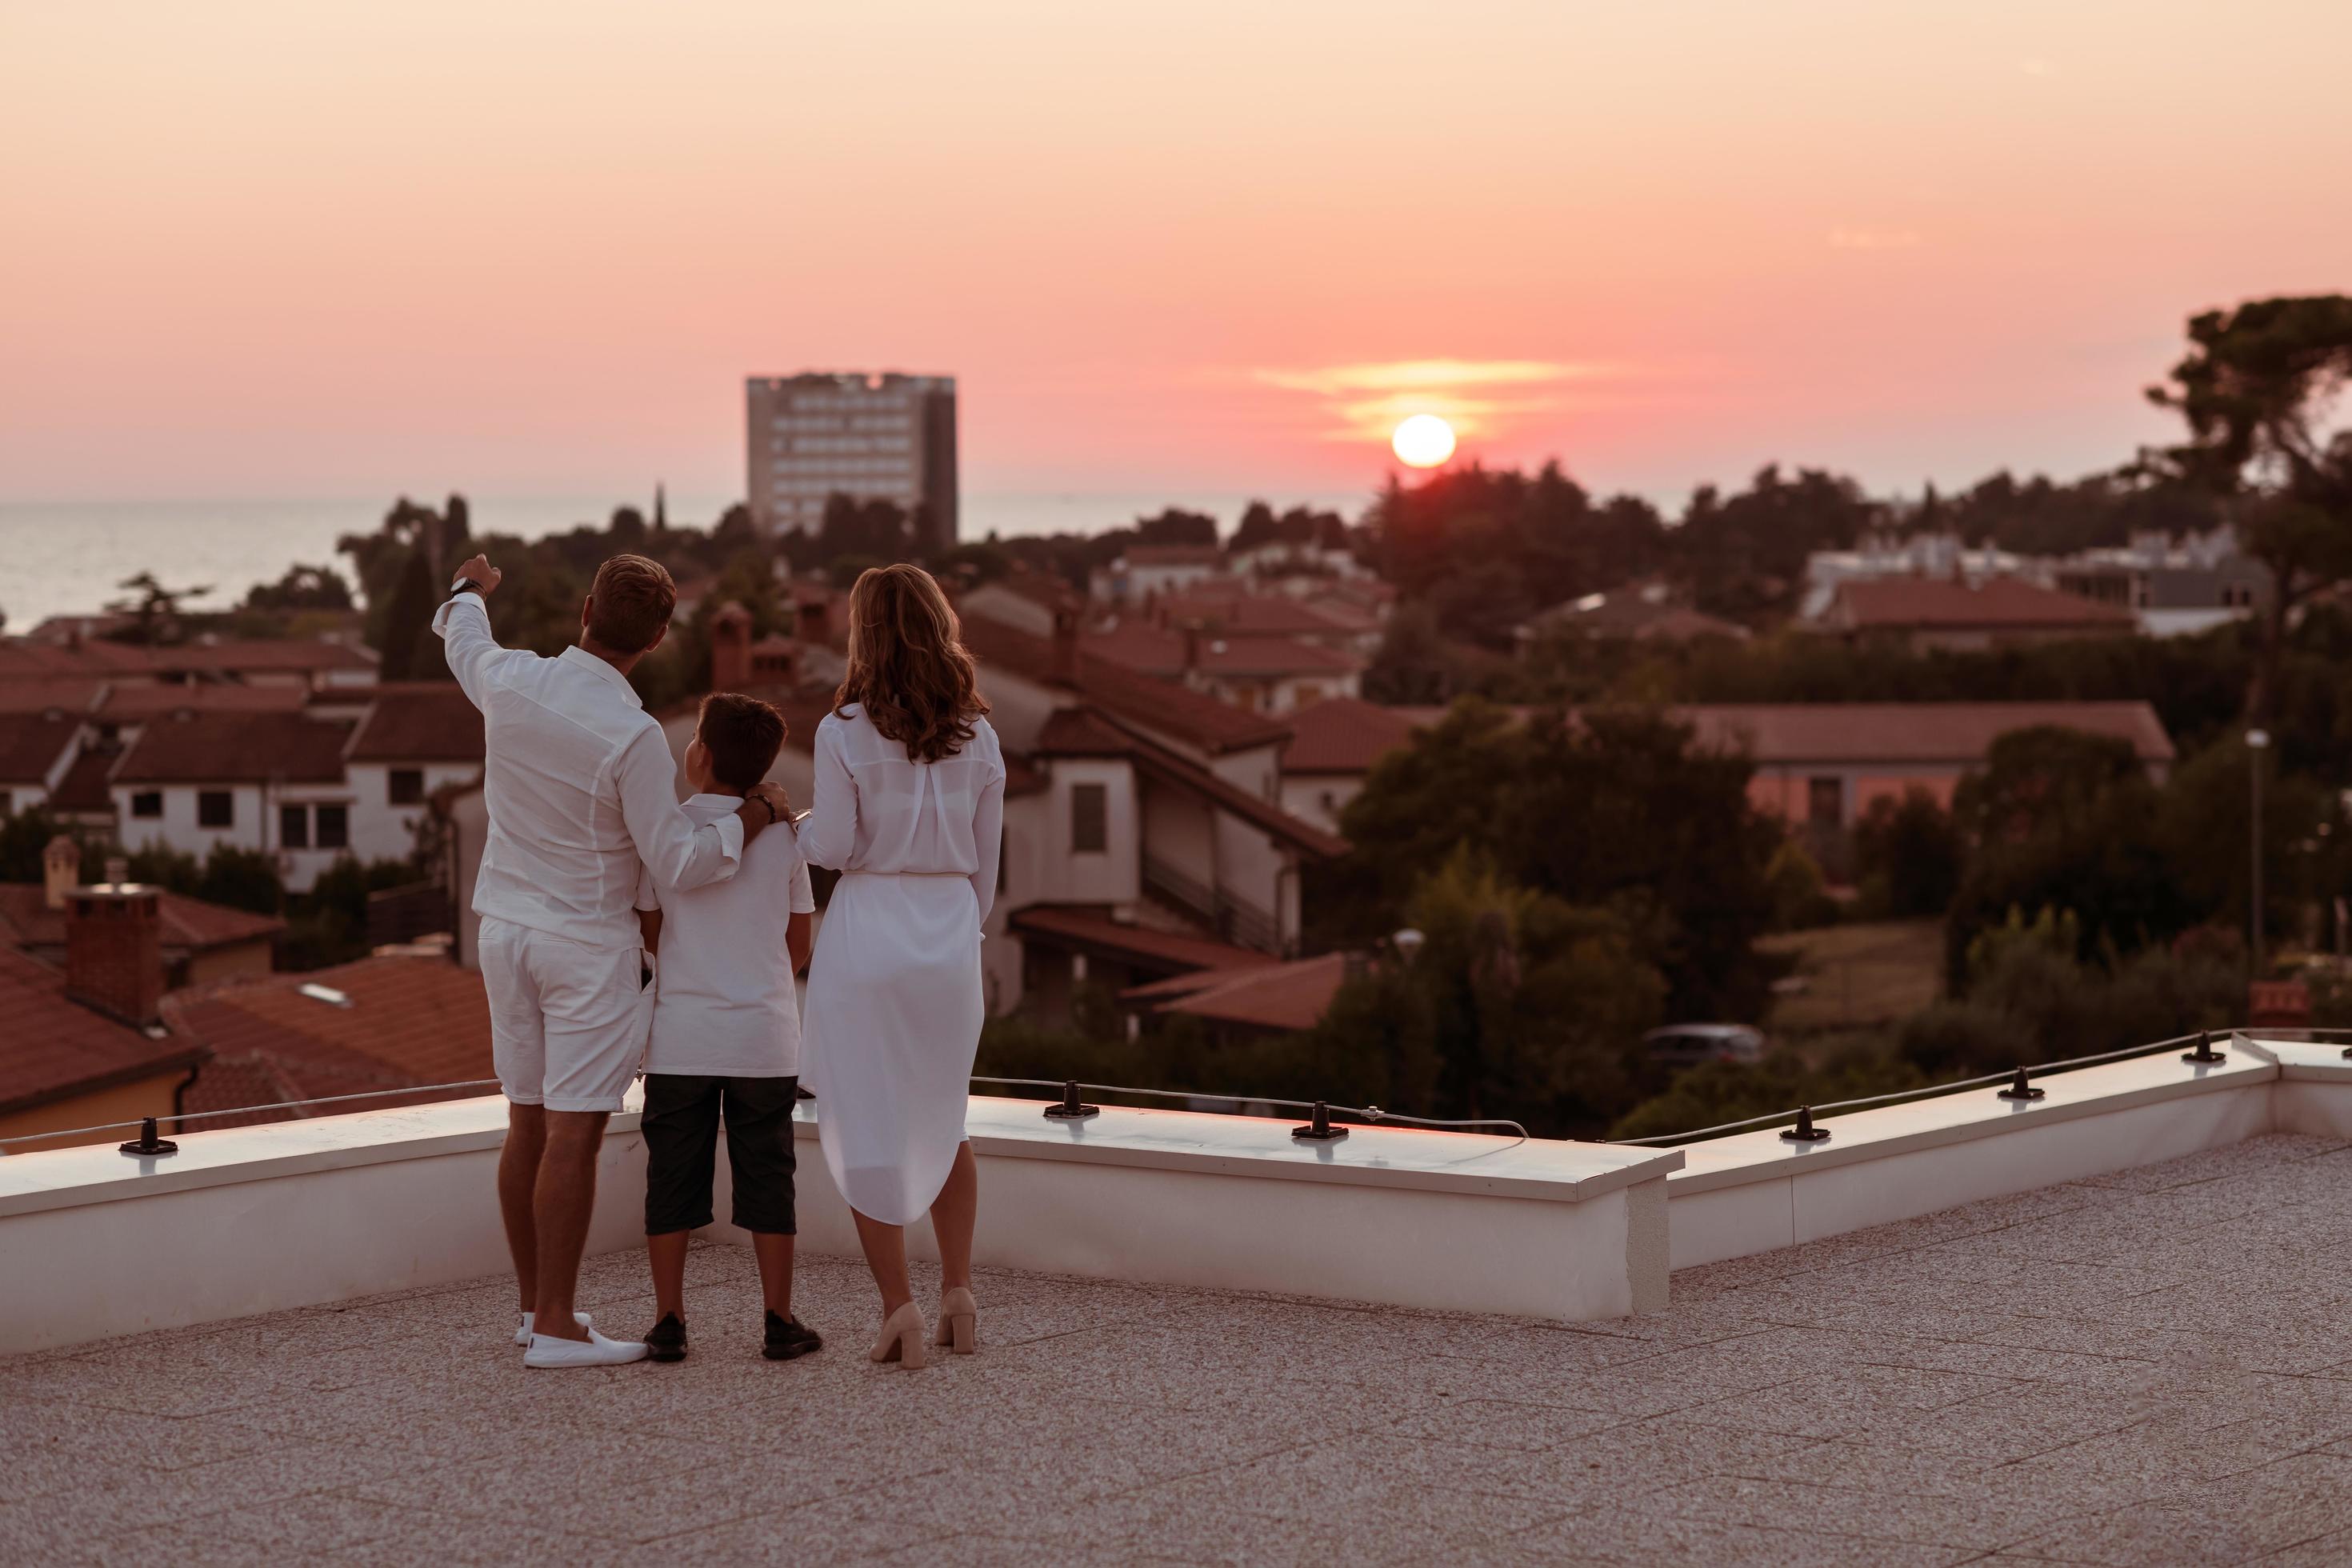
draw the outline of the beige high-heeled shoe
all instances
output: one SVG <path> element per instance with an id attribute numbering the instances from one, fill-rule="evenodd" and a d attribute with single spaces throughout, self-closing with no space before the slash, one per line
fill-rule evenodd
<path id="1" fill-rule="evenodd" d="M 973 1354 L 976 1350 L 976 1305 L 971 1291 L 966 1287 L 955 1287 L 945 1291 L 941 1299 L 938 1323 L 932 1343 L 941 1346 L 950 1346 L 956 1354 Z"/>
<path id="2" fill-rule="evenodd" d="M 926 1365 L 925 1325 L 919 1310 L 911 1302 L 896 1310 L 885 1322 L 879 1338 L 869 1352 L 869 1360 L 878 1363 L 898 1362 L 908 1370 L 920 1370 Z"/>

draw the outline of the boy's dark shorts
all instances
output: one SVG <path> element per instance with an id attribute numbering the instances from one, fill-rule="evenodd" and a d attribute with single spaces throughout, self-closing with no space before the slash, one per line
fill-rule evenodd
<path id="1" fill-rule="evenodd" d="M 765 1234 L 795 1235 L 794 1184 L 795 1158 L 792 1117 L 798 1084 L 797 1077 L 743 1078 L 649 1073 L 646 1078 L 646 1098 L 641 1125 L 648 1153 L 646 1230 L 649 1236 L 694 1229 L 711 1224 L 717 1135 L 723 1110 L 732 1181 L 732 1220 L 740 1229 Z"/>

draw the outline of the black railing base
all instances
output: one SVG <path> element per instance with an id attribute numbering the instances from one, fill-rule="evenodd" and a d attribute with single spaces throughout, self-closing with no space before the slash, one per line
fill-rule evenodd
<path id="1" fill-rule="evenodd" d="M 2210 1033 L 2200 1032 L 2196 1049 L 2181 1054 L 2180 1059 L 2186 1063 L 2198 1064 L 2210 1064 L 2227 1060 L 2227 1053 L 2213 1047 Z"/>
<path id="2" fill-rule="evenodd" d="M 1310 1124 L 1293 1128 L 1291 1135 L 1294 1140 L 1311 1142 L 1333 1142 L 1346 1138 L 1349 1134 L 1347 1126 L 1330 1123 L 1327 1102 L 1318 1101 L 1313 1104 Z"/>
<path id="3" fill-rule="evenodd" d="M 1810 1106 L 1800 1109 L 1797 1122 L 1793 1127 L 1781 1131 L 1779 1136 L 1783 1140 L 1797 1142 L 1812 1143 L 1827 1141 L 1832 1135 L 1829 1130 L 1818 1128 L 1813 1124 Z"/>
<path id="4" fill-rule="evenodd" d="M 1062 1102 L 1047 1107 L 1043 1113 L 1045 1119 L 1063 1121 L 1076 1121 L 1091 1118 L 1099 1114 L 1099 1107 L 1082 1103 L 1076 1080 L 1066 1080 Z"/>
<path id="5" fill-rule="evenodd" d="M 1998 1098 L 2011 1101 L 2033 1101 L 2045 1098 L 2047 1091 L 2031 1085 L 2024 1066 L 2017 1067 L 2015 1076 L 2011 1085 L 1998 1092 Z"/>
<path id="6" fill-rule="evenodd" d="M 119 1145 L 120 1152 L 126 1155 L 151 1157 L 177 1153 L 177 1142 L 159 1138 L 157 1119 L 150 1117 L 142 1120 L 141 1137 L 135 1141 L 124 1142 Z"/>

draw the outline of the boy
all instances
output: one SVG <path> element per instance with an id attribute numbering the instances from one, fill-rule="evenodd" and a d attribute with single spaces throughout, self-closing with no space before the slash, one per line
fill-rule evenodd
<path id="1" fill-rule="evenodd" d="M 636 902 L 647 952 L 659 952 L 642 1124 L 648 1157 L 646 1225 L 659 1321 L 646 1338 L 652 1361 L 676 1363 L 688 1353 L 682 1286 L 689 1231 L 711 1223 L 716 1138 L 723 1110 L 733 1187 L 733 1223 L 751 1233 L 766 1304 L 764 1357 L 786 1361 L 819 1349 L 822 1339 L 792 1316 L 791 1289 L 794 1238 L 793 1112 L 798 1086 L 799 1020 L 793 977 L 809 962 L 814 902 L 809 872 L 791 827 L 749 845 L 734 878 L 685 893 L 659 891 L 649 875 L 640 882 Z M 786 724 L 776 708 L 747 696 L 720 692 L 705 697 L 684 768 L 695 791 L 683 808 L 697 822 L 719 820 L 761 784 L 785 737 Z"/>

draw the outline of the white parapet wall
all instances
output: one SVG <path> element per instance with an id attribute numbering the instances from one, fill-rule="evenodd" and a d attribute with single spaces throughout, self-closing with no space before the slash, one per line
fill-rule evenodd
<path id="1" fill-rule="evenodd" d="M 2215 1042 L 2225 1059 L 2213 1065 L 2186 1062 L 2179 1049 L 2039 1077 L 2042 1100 L 2007 1100 L 1992 1086 L 1816 1120 L 1831 1136 L 1819 1143 L 1790 1142 L 1770 1129 L 1685 1145 L 1688 1163 L 1668 1179 L 1673 1262 L 1679 1268 L 1740 1257 L 2222 1146 L 2273 1130 L 2352 1136 L 2352 1065 L 2338 1048 L 2239 1037 Z"/>
<path id="2" fill-rule="evenodd" d="M 1067 1274 L 1582 1321 L 1659 1309 L 1665 1301 L 1669 1249 L 1665 1181 L 1681 1152 L 1367 1127 L 1332 1143 L 1294 1142 L 1287 1124 L 1261 1119 L 1108 1108 L 1085 1121 L 1048 1121 L 1037 1102 L 974 1099 L 968 1121 L 982 1184 L 980 1262 Z M 0 1158 L 0 1352 L 32 1350 L 497 1274 L 509 1267 L 492 1184 L 504 1134 L 504 1103 L 491 1099 L 182 1135 L 174 1156 L 129 1158 L 104 1145 Z M 645 1155 L 634 1110 L 614 1117 L 604 1147 L 589 1250 L 601 1253 L 641 1245 Z M 804 1108 L 798 1185 L 803 1245 L 819 1252 L 856 1253 L 852 1222 L 826 1172 Z M 729 1225 L 722 1159 L 716 1238 L 742 1239 Z M 927 1226 L 909 1233 L 916 1251 L 929 1250 Z"/>

